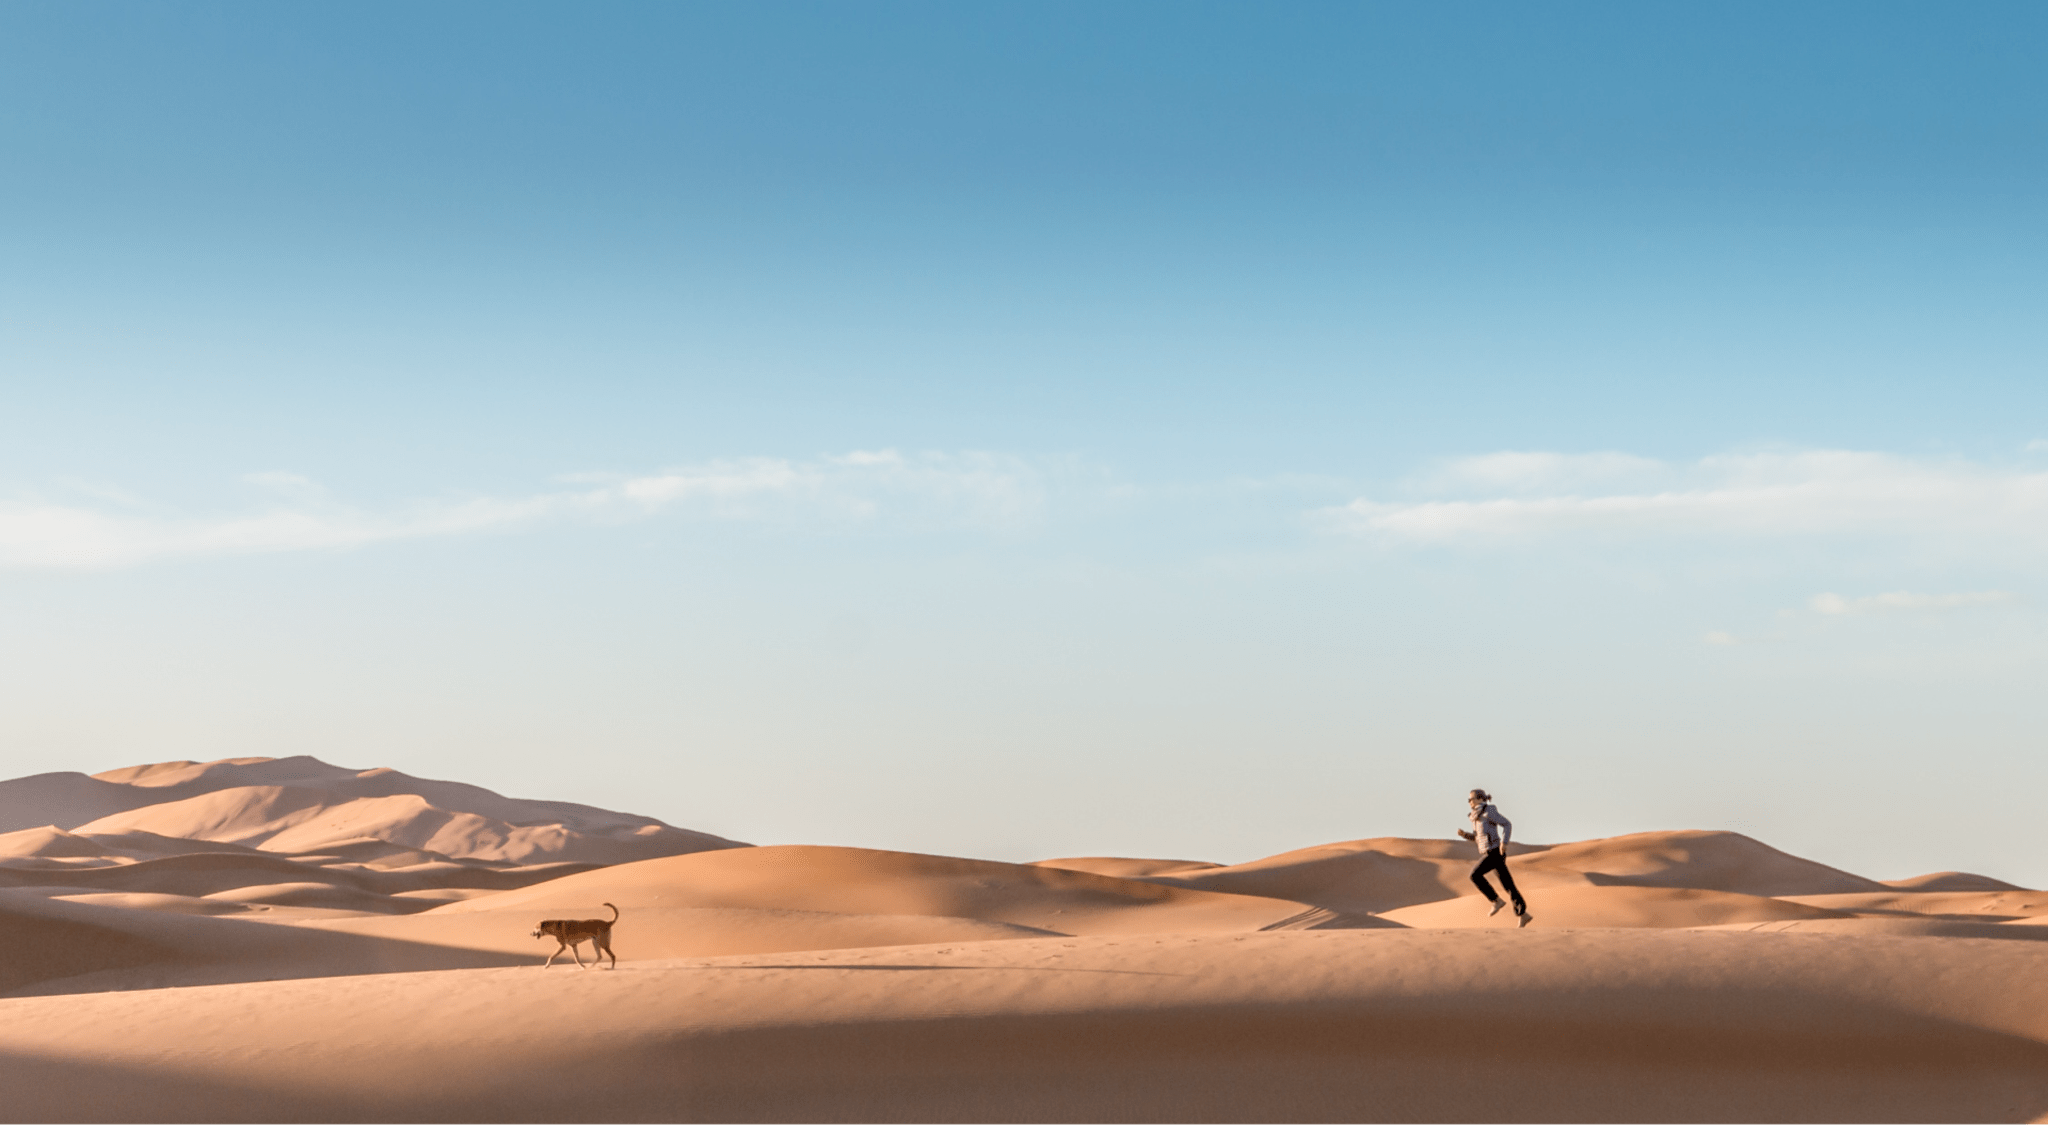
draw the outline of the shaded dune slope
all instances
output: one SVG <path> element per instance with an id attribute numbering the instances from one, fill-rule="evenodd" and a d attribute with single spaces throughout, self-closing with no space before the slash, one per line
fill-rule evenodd
<path id="1" fill-rule="evenodd" d="M 532 963 L 531 959 L 479 950 L 452 948 L 379 935 L 360 935 L 195 914 L 134 909 L 115 902 L 83 902 L 47 898 L 18 891 L 0 890 L 0 938 L 23 955 L 0 964 L 0 990 L 13 995 L 129 990 L 283 978 L 324 977 Z"/>

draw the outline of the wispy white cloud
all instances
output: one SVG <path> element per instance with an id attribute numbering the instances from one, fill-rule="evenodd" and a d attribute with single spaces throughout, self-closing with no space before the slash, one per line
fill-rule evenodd
<path id="1" fill-rule="evenodd" d="M 1670 468 L 1660 461 L 1617 452 L 1571 454 L 1537 451 L 1505 451 L 1441 462 L 1417 481 L 1425 490 L 1454 492 L 1475 489 L 1513 493 L 1550 492 L 1652 480 L 1667 474 Z"/>
<path id="2" fill-rule="evenodd" d="M 1897 591 L 1859 598 L 1846 598 L 1833 593 L 1820 593 L 1809 600 L 1809 607 L 1816 613 L 1833 616 L 1896 612 L 1900 611 L 1939 612 L 1971 607 L 2018 603 L 2021 599 L 2018 594 L 2006 591 L 1987 591 L 1945 594 L 1917 594 L 1904 591 Z"/>
<path id="3" fill-rule="evenodd" d="M 261 473 L 245 478 L 275 498 L 260 512 L 212 517 L 168 515 L 126 504 L 0 499 L 0 566 L 15 568 L 113 569 L 167 558 L 340 549 L 393 540 L 499 531 L 562 519 L 623 520 L 678 509 L 720 519 L 821 519 L 862 524 L 884 518 L 928 525 L 961 525 L 1001 531 L 1024 529 L 1039 518 L 1046 503 L 1046 473 L 1024 459 L 983 453 L 904 454 L 883 449 L 805 460 L 758 458 L 718 461 L 647 475 L 577 479 L 584 487 L 515 497 L 416 502 L 381 512 L 334 503 L 315 483 L 289 473 Z"/>
<path id="4" fill-rule="evenodd" d="M 1424 479 L 1425 487 L 1447 480 L 1469 481 L 1471 496 L 1405 501 L 1364 498 L 1317 513 L 1328 526 L 1346 534 L 1408 542 L 1483 541 L 1573 534 L 1718 536 L 1919 535 L 1953 533 L 2048 544 L 2048 474 L 1952 460 L 1925 460 L 1851 450 L 1721 455 L 1684 465 L 1598 459 L 1633 481 L 1658 480 L 1653 487 L 1622 487 L 1569 471 L 1572 459 L 1551 462 L 1530 454 L 1499 454 L 1456 463 Z"/>
<path id="5" fill-rule="evenodd" d="M 809 461 L 759 458 L 714 462 L 653 475 L 622 479 L 578 499 L 587 508 L 624 503 L 655 508 L 681 503 L 701 502 L 722 515 L 757 517 L 798 509 L 857 519 L 873 518 L 888 509 L 898 515 L 970 524 L 993 529 L 1014 529 L 1038 519 L 1046 501 L 1045 473 L 1021 458 L 987 453 L 906 455 L 894 450 L 858 451 Z"/>

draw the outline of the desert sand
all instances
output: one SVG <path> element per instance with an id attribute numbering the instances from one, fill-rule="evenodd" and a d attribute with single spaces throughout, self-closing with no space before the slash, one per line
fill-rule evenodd
<path id="1" fill-rule="evenodd" d="M 1465 876 L 1475 855 L 1462 840 L 1357 839 L 1245 862 L 1096 856 L 1021 864 L 839 847 L 748 845 L 645 818 L 377 770 L 351 771 L 304 758 L 175 763 L 0 781 L 0 928 L 17 954 L 0 967 L 0 1065 L 5 1120 L 1932 1120 L 2048 1120 L 2048 895 L 1962 872 L 1878 881 L 1795 857 L 1733 832 L 1671 831 L 1512 849 L 1536 924 L 1490 915 Z M 556 943 L 529 936 L 541 918 L 606 918 L 616 903 L 618 969 L 539 968 Z"/>

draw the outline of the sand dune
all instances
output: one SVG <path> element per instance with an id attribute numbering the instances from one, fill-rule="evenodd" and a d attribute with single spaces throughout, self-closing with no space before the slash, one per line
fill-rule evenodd
<path id="1" fill-rule="evenodd" d="M 741 845 L 712 835 L 676 828 L 653 819 L 565 802 L 517 800 L 469 784 L 416 778 L 390 769 L 351 770 L 304 757 L 232 759 L 206 763 L 177 762 L 125 768 L 96 775 L 52 773 L 0 783 L 0 831 L 50 826 L 90 835 L 142 832 L 185 839 L 248 844 L 274 851 L 311 852 L 367 838 L 440 852 L 448 857 L 522 864 L 565 861 L 611 863 Z"/>
<path id="2" fill-rule="evenodd" d="M 471 785 L 415 778 L 389 769 L 352 771 L 305 757 L 278 759 L 237 759 L 208 763 L 170 763 L 111 771 L 86 780 L 102 788 L 83 791 L 103 795 L 105 786 L 121 786 L 123 808 L 79 823 L 44 821 L 88 835 L 145 831 L 165 836 L 239 844 L 283 853 L 314 853 L 368 839 L 433 852 L 455 859 L 518 864 L 553 862 L 613 863 L 743 845 L 646 818 L 563 802 L 513 800 Z M 0 807 L 11 821 L 25 815 L 4 785 L 0 785 Z M 29 779 L 42 789 L 60 787 L 45 776 Z"/>
<path id="3" fill-rule="evenodd" d="M 922 915 L 884 915 L 760 908 L 640 906 L 623 917 L 613 934 L 613 950 L 623 963 L 699 957 L 922 944 L 944 944 L 1063 936 L 1030 927 L 971 918 Z M 555 940 L 530 936 L 536 921 L 555 913 L 516 910 L 403 916 L 305 919 L 304 925 L 358 936 L 506 955 L 536 966 L 557 949 Z M 563 910 L 562 915 L 610 917 L 609 910 Z M 559 966 L 573 963 L 574 952 L 557 958 Z"/>
<path id="4" fill-rule="evenodd" d="M 1094 933 L 1248 931 L 1289 920 L 1308 908 L 1297 902 L 1184 889 L 1055 868 L 851 848 L 787 846 L 724 850 L 653 860 L 571 876 L 519 890 L 438 908 L 437 914 L 513 911 L 521 915 L 604 915 L 598 904 L 609 900 L 624 910 L 661 906 L 818 911 L 851 915 L 922 916 L 976 919 L 1069 934 Z"/>
<path id="5" fill-rule="evenodd" d="M 83 890 L 181 894 L 203 896 L 254 887 L 318 883 L 387 898 L 407 891 L 436 891 L 457 888 L 507 890 L 591 869 L 589 865 L 568 864 L 498 869 L 442 861 L 388 869 L 345 863 L 313 864 L 286 857 L 246 851 L 195 852 L 117 864 L 30 867 L 0 866 L 0 887 L 70 886 Z"/>
<path id="6" fill-rule="evenodd" d="M 483 969 L 8 1000 L 0 1027 L 0 1073 L 15 1120 L 1869 1120 L 2027 1120 L 2048 1113 L 2048 980 L 2039 944 L 1698 931 L 1389 931 L 1039 939 L 651 963 L 602 972 Z"/>
<path id="7" fill-rule="evenodd" d="M 605 865 L 744 845 L 636 816 L 562 802 L 512 800 L 471 785 L 419 779 L 389 769 L 352 770 L 300 757 L 138 766 L 97 775 L 50 774 L 0 783 L 0 824 L 31 824 L 0 835 L 0 887 L 69 888 L 81 895 L 136 895 L 134 909 L 205 914 L 215 907 L 173 901 L 178 898 L 351 913 L 410 913 L 477 892 L 507 890 Z"/>
<path id="8" fill-rule="evenodd" d="M 1108 857 L 1073 857 L 1035 861 L 1033 865 L 1098 874 L 1119 878 L 1130 878 L 1179 873 L 1218 868 L 1219 864 L 1203 861 Z"/>
<path id="9" fill-rule="evenodd" d="M 614 951 L 625 961 L 742 953 L 1041 937 L 1050 935 L 1194 932 L 1251 932 L 1270 927 L 1327 925 L 1337 920 L 1300 903 L 1172 888 L 1061 869 L 858 849 L 818 847 L 761 847 L 652 860 L 570 876 L 521 890 L 474 898 L 408 917 L 321 920 L 311 924 L 357 934 L 538 957 L 553 950 L 554 942 L 529 937 L 534 923 L 544 917 L 611 917 L 603 903 L 616 903 L 622 913 L 614 933 Z"/>
<path id="10" fill-rule="evenodd" d="M 1885 886 L 1910 891 L 2010 891 L 2023 889 L 2012 884 L 1980 875 L 1950 871 L 1946 871 L 1899 880 L 1884 881 Z"/>
<path id="11" fill-rule="evenodd" d="M 1469 881 L 1469 871 L 1476 858 L 1469 843 L 1377 838 L 1303 849 L 1236 865 L 1147 876 L 1150 881 L 1195 889 L 1287 899 L 1306 903 L 1343 914 L 1372 914 L 1478 892 Z M 1528 888 L 1585 885 L 1588 879 L 1574 872 L 1545 872 L 1522 880 Z M 1517 845 L 1512 854 L 1525 856 L 1532 850 Z"/>
<path id="12" fill-rule="evenodd" d="M 1723 832 L 1656 832 L 1552 846 L 1511 845 L 1510 854 L 1517 882 L 1529 896 L 1592 886 L 1681 888 L 1753 896 L 1886 891 L 1885 885 L 1793 856 L 1738 834 Z M 1376 838 L 1309 848 L 1230 866 L 1151 873 L 1135 876 L 1180 886 L 1296 900 L 1340 912 L 1381 914 L 1478 893 L 1468 874 L 1478 855 L 1471 844 L 1461 841 Z M 1555 917 L 1578 917 L 1576 904 L 1567 912 L 1552 912 Z M 1574 904 L 1594 901 L 1582 895 L 1570 899 Z"/>
<path id="13" fill-rule="evenodd" d="M 386 973 L 533 963 L 532 959 L 484 950 L 446 947 L 377 935 L 361 935 L 255 920 L 268 914 L 166 910 L 143 895 L 140 903 L 125 895 L 89 898 L 45 897 L 22 891 L 0 890 L 0 934 L 12 947 L 37 953 L 0 963 L 0 991 L 12 996 L 194 986 L 224 982 Z M 324 912 L 307 911 L 290 917 L 320 917 Z"/>
<path id="14" fill-rule="evenodd" d="M 506 798 L 487 789 L 464 783 L 417 778 L 388 768 L 357 770 L 329 765 L 308 755 L 283 758 L 242 758 L 203 763 L 177 762 L 131 767 L 94 775 L 96 780 L 126 785 L 139 792 L 155 794 L 148 803 L 160 804 L 233 788 L 295 788 L 319 790 L 339 801 L 400 796 L 417 796 L 440 810 L 476 815 L 516 825 L 559 824 L 584 833 L 663 826 L 660 820 L 566 802 Z M 732 842 L 701 833 L 692 833 L 712 846 L 733 846 Z"/>
<path id="15" fill-rule="evenodd" d="M 2012 888 L 1998 891 L 1944 891 L 1788 896 L 1788 900 L 1830 909 L 1862 913 L 1923 915 L 1970 921 L 2001 921 L 2048 917 L 2048 892 L 2028 891 Z"/>
<path id="16" fill-rule="evenodd" d="M 1672 831 L 1512 849 L 1536 925 L 1489 913 L 1466 876 L 1477 854 L 1465 841 L 1376 838 L 1310 847 L 1244 863 L 1086 856 L 1021 864 L 852 848 L 736 845 L 639 817 L 293 758 L 180 763 L 0 783 L 0 811 L 18 815 L 0 839 L 0 937 L 22 954 L 0 965 L 0 1120 L 587 1119 L 1535 1119 L 2030 1120 L 2048 1112 L 2048 895 L 1956 871 L 1881 884 L 1724 832 Z M 617 903 L 619 970 L 537 969 L 556 943 L 529 936 L 541 917 L 607 917 Z M 19 825 L 20 803 L 46 798 L 55 815 Z"/>
<path id="17" fill-rule="evenodd" d="M 1683 887 L 1762 896 L 1802 895 L 1884 891 L 1889 889 L 1883 884 L 1785 853 L 1748 837 L 1729 832 L 1681 831 L 1643 833 L 1555 846 L 1522 859 L 1516 871 L 1569 871 L 1579 873 L 1595 884 L 1653 887 Z"/>
<path id="18" fill-rule="evenodd" d="M 69 829 L 100 818 L 157 802 L 161 798 L 126 785 L 72 772 L 43 774 L 0 782 L 0 834 L 49 825 Z"/>

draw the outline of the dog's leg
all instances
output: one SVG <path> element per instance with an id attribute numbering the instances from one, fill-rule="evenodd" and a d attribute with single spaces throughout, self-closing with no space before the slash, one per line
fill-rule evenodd
<path id="1" fill-rule="evenodd" d="M 576 941 L 571 944 L 571 950 L 572 954 L 575 958 L 579 968 L 586 968 L 581 960 L 580 953 L 580 948 L 583 940 L 580 936 Z"/>
<path id="2" fill-rule="evenodd" d="M 610 957 L 610 969 L 616 969 L 617 958 L 611 947 L 609 933 L 607 932 L 597 938 L 594 944 L 602 949 L 603 953 Z"/>
<path id="3" fill-rule="evenodd" d="M 562 943 L 558 937 L 558 949 L 550 953 L 543 967 L 546 968 L 551 967 L 554 960 L 565 947 L 566 949 L 566 943 Z"/>

